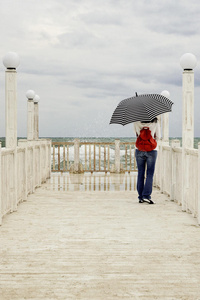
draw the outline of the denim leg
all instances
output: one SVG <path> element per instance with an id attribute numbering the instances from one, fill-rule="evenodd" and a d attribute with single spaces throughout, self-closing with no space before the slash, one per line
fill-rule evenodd
<path id="1" fill-rule="evenodd" d="M 137 184 L 138 198 L 141 200 L 143 198 L 144 180 L 145 174 L 145 170 L 146 158 L 144 154 L 146 152 L 139 151 L 137 148 L 135 153 L 136 157 L 137 167 L 138 169 Z"/>
<path id="2" fill-rule="evenodd" d="M 157 156 L 157 152 L 155 149 L 154 151 L 146 152 L 147 154 L 147 161 L 146 159 L 147 166 L 147 170 L 146 179 L 142 195 L 144 197 L 142 198 L 151 199 L 152 188 L 153 184 L 153 178 L 155 169 L 155 165 Z"/>

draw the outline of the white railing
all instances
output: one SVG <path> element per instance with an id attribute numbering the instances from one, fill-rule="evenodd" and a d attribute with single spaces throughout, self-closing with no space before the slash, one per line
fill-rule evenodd
<path id="1" fill-rule="evenodd" d="M 200 143 L 198 149 L 188 149 L 180 147 L 180 141 L 174 140 L 170 146 L 163 142 L 159 142 L 159 146 L 158 159 L 156 164 L 156 168 L 154 181 L 154 185 L 160 188 L 161 192 L 165 193 L 169 195 L 170 199 L 176 202 L 182 206 L 182 210 L 190 213 L 198 219 L 198 223 L 200 224 Z"/>
<path id="2" fill-rule="evenodd" d="M 115 173 L 130 172 L 136 172 L 137 170 L 135 154 L 135 142 L 122 142 L 119 140 L 115 140 L 115 142 L 80 142 L 80 139 L 76 139 L 72 142 L 52 142 L 52 172 L 70 172 L 74 173 L 89 172 L 111 172 Z"/>
<path id="3" fill-rule="evenodd" d="M 38 187 L 50 177 L 51 169 L 51 140 L 39 140 L 35 141 L 19 140 L 17 148 L 13 149 L 6 148 L 2 148 L 0 143 L 0 225 L 2 222 L 2 217 L 8 213 L 12 212 L 17 210 L 17 205 L 21 202 L 27 199 L 28 194 L 33 193 L 36 187 Z"/>

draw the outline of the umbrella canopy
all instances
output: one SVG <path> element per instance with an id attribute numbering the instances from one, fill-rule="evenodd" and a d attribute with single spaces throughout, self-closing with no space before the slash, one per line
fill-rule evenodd
<path id="1" fill-rule="evenodd" d="M 159 94 L 149 94 L 137 95 L 137 92 L 136 96 L 122 100 L 118 105 L 115 110 L 110 120 L 110 124 L 117 124 L 126 125 L 133 122 L 141 121 L 150 122 L 157 116 L 166 112 L 170 112 L 173 104 L 173 102 L 164 96 Z"/>

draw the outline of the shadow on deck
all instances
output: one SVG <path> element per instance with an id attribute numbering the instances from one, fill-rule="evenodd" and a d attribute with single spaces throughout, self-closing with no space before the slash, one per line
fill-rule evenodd
<path id="1" fill-rule="evenodd" d="M 1 259 L 0 272 L 1 280 L 0 299 L 4 300 L 11 299 L 85 299 L 99 300 L 110 299 L 199 299 L 200 291 L 200 266 L 199 243 L 200 230 L 195 219 L 188 214 L 182 212 L 180 206 L 170 201 L 167 196 L 154 189 L 153 197 L 157 205 L 139 204 L 135 187 L 135 175 L 126 175 L 122 178 L 116 175 L 73 175 L 70 179 L 70 175 L 52 174 L 52 178 L 34 193 L 29 196 L 27 201 L 19 205 L 17 212 L 6 216 L 0 231 L 1 240 L 0 255 Z"/>

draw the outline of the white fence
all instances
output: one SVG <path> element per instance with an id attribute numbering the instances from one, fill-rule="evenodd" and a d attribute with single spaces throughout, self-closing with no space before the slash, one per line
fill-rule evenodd
<path id="1" fill-rule="evenodd" d="M 170 199 L 176 202 L 182 206 L 182 210 L 190 213 L 198 219 L 198 223 L 200 224 L 200 143 L 197 149 L 187 149 L 180 147 L 180 141 L 174 140 L 170 146 L 166 143 L 160 141 L 159 146 L 158 159 L 156 164 L 156 168 L 154 181 L 154 185 L 160 188 L 161 192 L 168 194 L 170 197 Z"/>
<path id="2" fill-rule="evenodd" d="M 17 205 L 21 202 L 27 199 L 28 194 L 33 193 L 36 187 L 38 187 L 50 177 L 51 171 L 51 140 L 41 140 L 43 139 L 35 141 L 19 140 L 17 148 L 13 149 L 6 148 L 2 148 L 0 143 L 0 225 L 2 222 L 2 217 L 8 213 L 12 212 L 17 210 Z"/>

